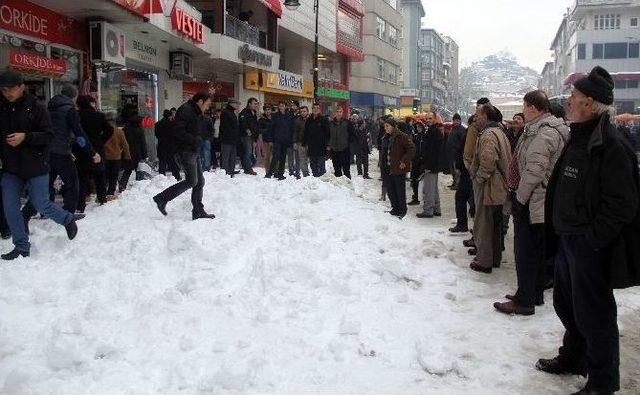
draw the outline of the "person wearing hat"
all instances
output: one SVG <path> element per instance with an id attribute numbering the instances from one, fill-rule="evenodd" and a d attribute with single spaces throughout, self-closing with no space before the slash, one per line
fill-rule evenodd
<path id="1" fill-rule="evenodd" d="M 199 154 L 202 139 L 201 132 L 201 123 L 203 119 L 203 115 L 209 108 L 212 102 L 211 95 L 207 92 L 198 92 L 178 109 L 174 122 L 174 139 L 176 147 L 176 153 L 175 157 L 178 164 L 185 172 L 185 178 L 153 197 L 158 209 L 163 215 L 167 215 L 166 204 L 171 201 L 189 189 L 192 189 L 191 197 L 192 209 L 192 219 L 214 219 L 215 215 L 206 213 L 202 202 L 205 180 Z"/>
<path id="2" fill-rule="evenodd" d="M 384 185 L 392 207 L 390 214 L 398 217 L 402 219 L 407 213 L 406 191 L 406 175 L 411 169 L 411 163 L 416 151 L 415 147 L 410 136 L 400 131 L 397 126 L 397 122 L 392 118 L 386 118 L 383 123 L 385 132 L 388 137 L 382 140 L 381 153 L 381 171 Z"/>
<path id="3" fill-rule="evenodd" d="M 0 257 L 5 260 L 12 260 L 21 256 L 28 257 L 30 253 L 29 237 L 20 208 L 21 199 L 26 186 L 30 201 L 38 212 L 64 226 L 69 240 L 75 239 L 78 230 L 73 214 L 52 202 L 49 198 L 49 148 L 54 137 L 54 132 L 48 111 L 36 98 L 25 92 L 25 87 L 22 75 L 12 70 L 8 69 L 0 74 L 0 151 L 3 168 L 2 182 L 3 207 L 12 236 L 15 248 L 10 252 Z"/>
<path id="4" fill-rule="evenodd" d="M 575 394 L 610 394 L 620 389 L 619 364 L 619 333 L 617 323 L 617 309 L 613 289 L 640 285 L 640 181 L 637 158 L 627 143 L 619 134 L 613 124 L 614 82 L 607 70 L 597 66 L 586 76 L 576 81 L 569 100 L 570 137 L 549 181 L 545 201 L 545 253 L 555 258 L 554 308 L 565 329 L 562 346 L 554 359 L 540 359 L 536 365 L 539 370 L 554 374 L 577 374 L 589 377 L 586 386 Z"/>

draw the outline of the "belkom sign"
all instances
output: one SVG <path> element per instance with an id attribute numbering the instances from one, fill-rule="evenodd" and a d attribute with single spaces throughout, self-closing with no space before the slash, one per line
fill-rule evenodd
<path id="1" fill-rule="evenodd" d="M 200 44 L 204 43 L 204 25 L 178 7 L 175 7 L 171 15 L 172 27 L 173 29 L 186 36 L 196 43 Z"/>

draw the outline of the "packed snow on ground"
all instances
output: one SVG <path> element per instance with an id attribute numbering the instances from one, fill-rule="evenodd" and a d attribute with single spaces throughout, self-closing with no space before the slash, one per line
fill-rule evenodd
<path id="1" fill-rule="evenodd" d="M 386 214 L 387 204 L 378 202 L 380 188 L 378 180 L 336 180 L 332 175 L 279 182 L 241 174 L 231 180 L 219 172 L 206 174 L 205 206 L 217 219 L 191 221 L 189 193 L 168 205 L 169 217 L 162 217 L 150 198 L 174 180 L 161 176 L 137 183 L 118 200 L 90 210 L 75 241 L 67 242 L 63 229 L 49 221 L 32 221 L 33 257 L 0 265 L 0 389 L 6 394 L 122 394 L 178 393 L 253 394 L 345 393 L 349 394 L 562 394 L 580 388 L 584 380 L 572 377 L 552 377 L 534 370 L 535 359 L 554 356 L 563 332 L 549 302 L 533 317 L 510 317 L 493 312 L 492 303 L 514 288 L 512 261 L 490 276 L 468 270 L 469 258 L 460 244 L 462 238 L 447 236 L 445 223 L 415 219 L 415 207 L 403 221 Z M 638 311 L 640 296 L 637 289 L 618 293 L 622 339 L 623 393 L 638 393 Z M 12 248 L 8 241 L 1 242 L 3 252 Z M 451 204 L 444 210 L 451 217 Z M 445 193 L 442 201 L 453 199 Z"/>

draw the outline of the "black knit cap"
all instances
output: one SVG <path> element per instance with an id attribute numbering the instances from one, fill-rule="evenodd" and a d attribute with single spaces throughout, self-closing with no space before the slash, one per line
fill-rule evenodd
<path id="1" fill-rule="evenodd" d="M 614 83 L 612 78 L 608 71 L 599 66 L 595 66 L 589 74 L 589 75 L 579 79 L 573 84 L 575 88 L 586 96 L 606 105 L 612 105 L 614 102 L 614 97 L 613 93 L 614 89 Z"/>
<path id="2" fill-rule="evenodd" d="M 455 120 L 461 120 L 461 116 L 457 113 L 453 115 L 452 119 Z"/>
<path id="3" fill-rule="evenodd" d="M 22 85 L 24 82 L 22 75 L 18 72 L 8 68 L 0 74 L 0 87 L 13 87 Z"/>

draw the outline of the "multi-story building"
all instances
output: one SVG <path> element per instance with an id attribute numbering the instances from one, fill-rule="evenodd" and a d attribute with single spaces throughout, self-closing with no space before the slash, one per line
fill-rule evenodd
<path id="1" fill-rule="evenodd" d="M 459 111 L 461 99 L 459 89 L 459 46 L 450 36 L 444 36 L 445 45 L 444 58 L 445 85 L 447 92 L 447 99 L 445 106 L 449 112 L 453 112 L 454 113 Z"/>
<path id="2" fill-rule="evenodd" d="M 596 65 L 602 66 L 611 73 L 615 83 L 615 104 L 619 112 L 637 112 L 640 105 L 640 0 L 576 0 L 565 16 L 559 27 L 551 46 L 554 58 L 554 72 L 555 78 L 552 95 L 569 94 L 573 82 L 590 71 Z"/>
<path id="3" fill-rule="evenodd" d="M 403 90 L 401 92 L 401 107 L 410 110 L 414 107 L 415 102 L 420 100 L 419 93 L 421 88 L 420 84 L 419 57 L 419 40 L 420 36 L 421 20 L 425 15 L 425 11 L 421 0 L 399 0 L 401 12 L 403 17 L 402 38 L 402 56 L 403 62 L 401 76 Z"/>
<path id="4" fill-rule="evenodd" d="M 445 109 L 447 97 L 447 88 L 445 84 L 446 69 L 451 65 L 445 66 L 445 40 L 435 29 L 422 29 L 420 35 L 419 48 L 420 60 L 419 64 L 420 68 L 420 93 L 423 104 L 423 109 L 434 111 L 441 111 Z"/>
<path id="5" fill-rule="evenodd" d="M 547 62 L 543 68 L 540 79 L 539 78 L 538 88 L 546 92 L 550 95 L 553 96 L 556 91 L 555 82 L 554 66 L 554 62 Z"/>
<path id="6" fill-rule="evenodd" d="M 363 62 L 352 64 L 350 85 L 351 91 L 351 105 L 362 110 L 369 115 L 375 118 L 384 115 L 386 110 L 399 108 L 400 94 L 399 72 L 402 60 L 400 33 L 403 20 L 396 1 L 390 0 L 363 0 L 366 12 L 364 19 L 364 50 L 365 58 Z"/>

